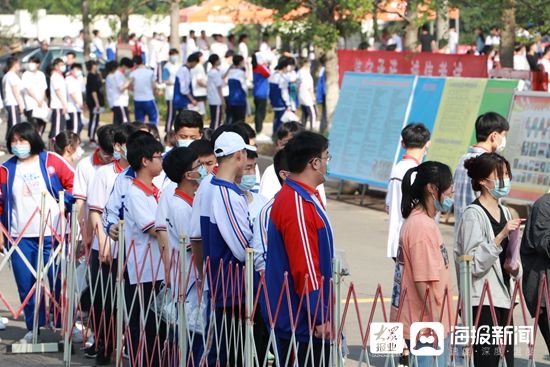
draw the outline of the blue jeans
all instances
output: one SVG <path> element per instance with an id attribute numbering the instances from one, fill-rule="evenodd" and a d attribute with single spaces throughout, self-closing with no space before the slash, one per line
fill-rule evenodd
<path id="1" fill-rule="evenodd" d="M 151 100 L 152 101 L 134 101 L 135 117 L 136 121 L 145 122 L 145 116 L 147 116 L 149 123 L 157 124 L 158 120 L 158 110 L 155 101 Z"/>

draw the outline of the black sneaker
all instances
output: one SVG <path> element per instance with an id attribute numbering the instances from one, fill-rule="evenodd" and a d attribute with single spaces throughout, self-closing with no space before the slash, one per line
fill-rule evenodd
<path id="1" fill-rule="evenodd" d="M 89 359 L 93 359 L 97 357 L 98 355 L 98 353 L 96 349 L 96 345 L 94 344 L 84 349 L 84 357 Z"/>

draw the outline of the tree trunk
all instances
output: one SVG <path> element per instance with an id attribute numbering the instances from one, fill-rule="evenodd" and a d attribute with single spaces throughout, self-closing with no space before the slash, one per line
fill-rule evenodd
<path id="1" fill-rule="evenodd" d="M 337 50 L 337 44 L 334 44 L 332 48 L 325 53 L 326 59 L 325 69 L 326 77 L 326 104 L 327 108 L 328 124 L 327 129 L 331 128 L 333 115 L 338 101 L 339 93 L 339 72 Z"/>
<path id="2" fill-rule="evenodd" d="M 120 15 L 119 16 L 121 24 L 120 32 L 120 36 L 122 40 L 123 43 L 128 43 L 129 39 L 129 13 L 128 9 L 124 9 Z"/>
<path id="3" fill-rule="evenodd" d="M 89 11 L 89 0 L 82 0 L 81 6 L 82 16 L 83 29 L 84 51 L 84 56 L 85 60 L 89 59 L 91 51 L 90 49 L 91 41 L 91 34 L 90 25 L 91 23 Z"/>
<path id="4" fill-rule="evenodd" d="M 179 35 L 179 0 L 172 0 L 170 6 L 170 47 L 179 50 L 180 46 Z"/>
<path id="5" fill-rule="evenodd" d="M 405 32 L 405 50 L 411 51 L 415 51 L 417 46 L 418 38 L 418 28 L 415 22 L 417 16 L 417 12 L 412 12 L 408 18 L 409 20 Z"/>
<path id="6" fill-rule="evenodd" d="M 436 16 L 436 38 L 438 42 L 439 47 L 439 41 L 448 38 L 447 35 L 449 29 L 448 8 L 448 1 L 444 0 L 439 8 L 438 8 Z"/>
<path id="7" fill-rule="evenodd" d="M 501 35 L 501 43 L 500 58 L 502 67 L 513 68 L 513 58 L 514 52 L 515 32 L 516 21 L 515 16 L 515 0 L 508 0 L 507 5 L 503 10 L 502 17 L 502 21 L 504 25 L 504 28 Z"/>

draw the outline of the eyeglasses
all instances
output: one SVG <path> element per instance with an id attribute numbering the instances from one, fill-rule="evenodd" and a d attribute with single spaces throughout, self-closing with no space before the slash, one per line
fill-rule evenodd
<path id="1" fill-rule="evenodd" d="M 326 159 L 328 163 L 329 161 L 330 163 L 331 158 L 332 160 L 332 156 L 331 154 L 327 154 L 327 156 L 325 157 L 317 157 L 322 160 Z"/>
<path id="2" fill-rule="evenodd" d="M 202 166 L 203 166 L 202 162 L 201 164 L 199 164 L 196 166 L 191 168 L 191 171 L 195 171 L 197 170 Z"/>
<path id="3" fill-rule="evenodd" d="M 156 158 L 162 160 L 162 155 L 153 155 L 151 160 Z"/>

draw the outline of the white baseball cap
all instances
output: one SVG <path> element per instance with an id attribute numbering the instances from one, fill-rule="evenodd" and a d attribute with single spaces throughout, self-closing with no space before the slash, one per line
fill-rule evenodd
<path id="1" fill-rule="evenodd" d="M 214 147 L 214 152 L 216 157 L 221 157 L 229 155 L 244 149 L 256 152 L 256 147 L 246 144 L 243 139 L 240 135 L 234 132 L 224 132 L 216 139 Z"/>

